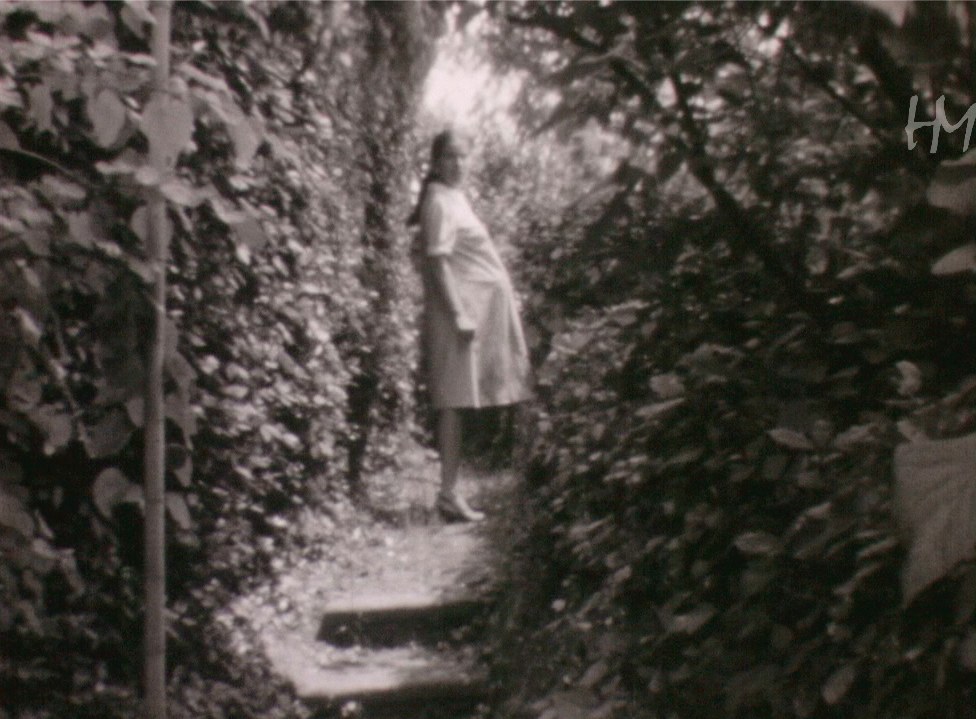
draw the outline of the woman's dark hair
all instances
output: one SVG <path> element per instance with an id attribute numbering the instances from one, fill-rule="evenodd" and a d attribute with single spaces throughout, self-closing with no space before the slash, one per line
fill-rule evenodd
<path id="1" fill-rule="evenodd" d="M 433 139 L 431 146 L 429 165 L 428 171 L 422 182 L 421 188 L 416 206 L 407 220 L 407 226 L 413 226 L 418 225 L 420 221 L 421 211 L 431 182 L 442 179 L 436 173 L 437 161 L 449 147 L 456 145 L 454 134 L 449 130 L 444 130 L 436 135 Z"/>

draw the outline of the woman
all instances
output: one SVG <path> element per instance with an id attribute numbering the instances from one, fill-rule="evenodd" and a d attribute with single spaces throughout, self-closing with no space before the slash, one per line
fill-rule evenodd
<path id="1" fill-rule="evenodd" d="M 460 188 L 462 154 L 452 133 L 445 131 L 433 138 L 429 168 L 411 224 L 419 224 L 424 257 L 422 262 L 425 294 L 422 338 L 430 395 L 437 412 L 437 439 L 441 460 L 441 483 L 435 507 L 449 520 L 480 521 L 485 515 L 472 509 L 456 490 L 461 444 L 461 417 L 458 409 L 508 405 L 528 398 L 529 359 L 510 279 L 486 229 L 474 213 Z"/>

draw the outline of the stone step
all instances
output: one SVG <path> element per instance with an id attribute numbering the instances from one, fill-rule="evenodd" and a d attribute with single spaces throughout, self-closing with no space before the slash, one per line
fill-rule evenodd
<path id="1" fill-rule="evenodd" d="M 325 609 L 318 632 L 318 639 L 339 646 L 349 646 L 356 644 L 373 647 L 390 647 L 410 642 L 430 642 L 451 639 L 451 634 L 467 626 L 489 607 L 488 596 L 466 597 L 450 597 L 424 592 L 402 593 L 385 593 L 358 595 L 352 599 L 330 603 Z"/>
<path id="2" fill-rule="evenodd" d="M 302 656 L 302 652 L 290 652 L 283 646 L 268 654 L 277 669 L 292 682 L 298 695 L 309 705 L 332 713 L 341 712 L 343 706 L 350 702 L 359 702 L 367 718 L 390 716 L 401 717 L 435 715 L 455 716 L 459 713 L 471 710 L 488 697 L 487 674 L 470 650 L 434 650 L 415 646 L 387 649 L 365 650 L 360 648 L 343 650 L 324 646 L 318 656 Z"/>
<path id="3" fill-rule="evenodd" d="M 275 672 L 290 682 L 299 696 L 321 717 L 359 716 L 363 719 L 460 719 L 473 716 L 488 697 L 488 679 L 478 649 L 468 643 L 481 625 L 481 615 L 498 589 L 493 570 L 495 563 L 486 532 L 479 526 L 456 524 L 393 529 L 372 537 L 339 572 L 334 564 L 308 564 L 279 584 L 302 602 L 298 613 L 266 617 L 259 636 Z M 351 702 L 361 705 L 361 712 L 345 705 Z"/>

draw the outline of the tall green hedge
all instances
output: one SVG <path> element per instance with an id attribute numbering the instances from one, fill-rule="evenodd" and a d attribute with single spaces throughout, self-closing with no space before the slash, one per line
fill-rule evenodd
<path id="1" fill-rule="evenodd" d="M 149 318 L 143 246 L 146 191 L 167 196 L 172 234 L 170 341 L 166 359 L 171 666 L 178 677 L 176 714 L 209 715 L 223 705 L 256 715 L 275 706 L 273 684 L 249 681 L 253 697 L 232 688 L 201 690 L 197 675 L 227 682 L 238 673 L 211 618 L 230 596 L 263 575 L 289 537 L 287 520 L 300 507 L 323 509 L 343 499 L 361 469 L 395 461 L 395 447 L 406 438 L 412 417 L 410 307 L 395 274 L 406 258 L 405 237 L 397 229 L 407 207 L 404 151 L 410 119 L 441 21 L 437 8 L 401 5 L 182 3 L 175 7 L 172 96 L 167 107 L 148 106 L 148 14 L 142 4 L 6 3 L 0 9 L 0 308 L 0 470 L 2 563 L 0 567 L 0 693 L 11 716 L 132 716 L 139 671 L 141 528 L 141 389 Z M 160 132 L 180 155 L 175 178 L 153 178 L 143 168 L 147 137 Z M 365 68 L 376 82 L 360 82 Z"/>
<path id="2" fill-rule="evenodd" d="M 950 437 L 973 431 L 976 309 L 971 260 L 971 159 L 960 162 L 964 132 L 943 136 L 938 155 L 927 155 L 930 132 L 917 135 L 921 150 L 906 147 L 904 125 L 913 91 L 927 108 L 945 91 L 956 119 L 974 100 L 966 80 L 973 23 L 940 4 L 918 4 L 897 22 L 862 4 L 560 3 L 518 7 L 510 53 L 548 81 L 540 90 L 556 94 L 553 122 L 597 121 L 631 147 L 616 173 L 523 248 L 532 286 L 529 316 L 541 339 L 540 398 L 531 453 L 525 564 L 514 574 L 507 657 L 512 685 L 541 717 L 972 717 L 976 711 L 976 568 L 965 561 L 920 593 L 900 583 L 907 539 L 896 522 L 891 455 L 898 444 L 919 436 Z M 939 512 L 965 499 L 947 487 Z M 916 89 L 923 63 L 936 90 Z M 937 31 L 942 45 L 924 44 Z"/>

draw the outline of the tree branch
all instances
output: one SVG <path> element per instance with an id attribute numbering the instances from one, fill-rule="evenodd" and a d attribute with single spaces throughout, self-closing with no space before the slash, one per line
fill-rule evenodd
<path id="1" fill-rule="evenodd" d="M 730 230 L 729 243 L 733 254 L 740 258 L 752 254 L 758 257 L 768 273 L 786 286 L 798 288 L 794 295 L 799 306 L 818 322 L 828 316 L 827 309 L 804 289 L 805 278 L 792 271 L 774 249 L 774 239 L 769 229 L 760 224 L 717 179 L 714 162 L 707 154 L 707 136 L 695 118 L 689 100 L 688 90 L 675 69 L 671 68 L 666 75 L 674 87 L 679 114 L 677 119 L 685 139 L 672 140 L 680 153 L 686 157 L 691 173 L 711 196 L 721 214 L 727 219 Z M 606 53 L 609 49 L 587 38 L 570 25 L 570 21 L 561 19 L 537 8 L 530 17 L 509 16 L 514 24 L 544 29 L 582 49 L 595 53 Z M 646 81 L 642 67 L 635 69 L 632 63 L 618 53 L 609 60 L 608 66 L 621 81 L 653 107 L 657 105 L 657 91 Z M 669 38 L 662 36 L 660 44 L 668 43 Z"/>
<path id="2" fill-rule="evenodd" d="M 730 246 L 734 254 L 739 257 L 755 254 L 769 273 L 787 286 L 796 288 L 794 295 L 799 305 L 815 320 L 819 321 L 827 316 L 826 308 L 804 290 L 804 278 L 798 275 L 785 265 L 780 257 L 773 249 L 773 237 L 766 227 L 755 221 L 751 215 L 717 179 L 713 163 L 707 154 L 704 134 L 694 117 L 689 101 L 687 89 L 673 69 L 668 75 L 675 89 L 676 99 L 680 113 L 679 122 L 687 139 L 675 142 L 688 158 L 690 171 L 708 192 L 719 210 L 728 220 L 731 231 Z"/>
<path id="3" fill-rule="evenodd" d="M 541 6 L 537 6 L 533 14 L 527 17 L 511 14 L 507 15 L 507 20 L 513 24 L 525 27 L 532 27 L 547 30 L 559 38 L 570 42 L 581 48 L 597 53 L 604 52 L 608 49 L 606 46 L 591 40 L 583 35 L 567 20 L 559 18 L 543 10 Z"/>
<path id="4" fill-rule="evenodd" d="M 39 154 L 19 148 L 7 147 L 0 147 L 0 152 L 7 152 L 23 156 L 40 162 L 60 172 L 79 184 L 83 185 L 91 189 L 96 189 L 97 186 L 93 183 L 69 170 L 56 162 Z"/>
<path id="5" fill-rule="evenodd" d="M 902 146 L 900 142 L 892 140 L 886 130 L 866 116 L 864 112 L 848 99 L 839 94 L 800 54 L 794 44 L 784 39 L 782 45 L 787 54 L 797 65 L 805 77 L 837 103 L 850 115 L 863 125 L 877 141 L 890 150 L 896 149 L 901 150 Z M 918 171 L 927 171 L 932 163 L 921 159 L 917 153 L 907 152 L 898 152 L 891 155 L 905 157 L 905 164 L 912 169 Z"/>
<path id="6" fill-rule="evenodd" d="M 848 99 L 839 94 L 799 53 L 793 43 L 784 38 L 781 43 L 788 56 L 793 59 L 805 77 L 837 103 L 849 114 L 859 121 L 877 139 L 883 143 L 888 143 L 888 138 L 880 133 L 880 128 L 873 122 L 857 107 Z"/>

